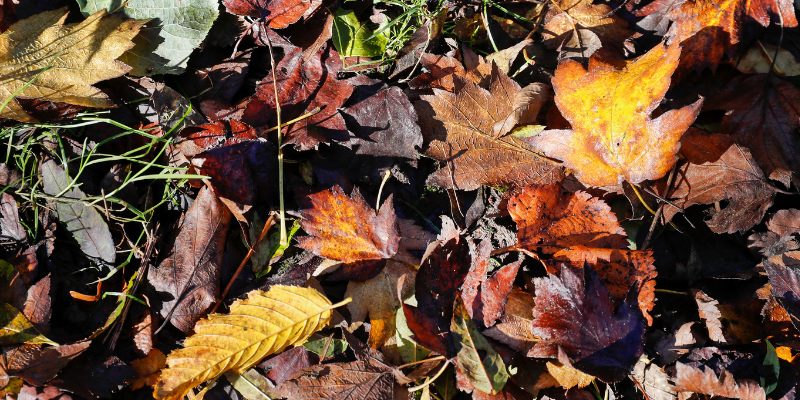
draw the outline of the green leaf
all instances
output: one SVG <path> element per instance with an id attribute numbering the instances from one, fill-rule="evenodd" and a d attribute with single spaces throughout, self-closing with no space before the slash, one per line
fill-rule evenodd
<path id="1" fill-rule="evenodd" d="M 272 400 L 269 395 L 271 387 L 268 380 L 253 369 L 250 369 L 240 374 L 229 371 L 224 374 L 226 378 L 237 391 L 247 400 Z"/>
<path id="2" fill-rule="evenodd" d="M 405 363 L 410 363 L 420 361 L 426 358 L 430 353 L 430 351 L 419 345 L 411 338 L 413 334 L 408 326 L 404 311 L 396 313 L 396 347 L 400 355 Z"/>
<path id="3" fill-rule="evenodd" d="M 780 368 L 780 360 L 777 354 L 776 350 L 769 340 L 766 340 L 767 350 L 766 355 L 764 361 L 762 365 L 767 366 L 771 366 L 776 378 L 775 382 L 768 384 L 766 384 L 764 377 L 760 377 L 760 384 L 765 390 L 766 394 L 770 393 L 776 389 L 778 382 L 777 378 L 779 378 Z"/>
<path id="4" fill-rule="evenodd" d="M 121 11 L 127 17 L 141 20 L 152 19 L 134 40 L 135 46 L 118 59 L 133 68 L 129 74 L 140 76 L 158 74 L 180 74 L 185 70 L 189 57 L 205 38 L 219 14 L 219 0 L 126 0 L 77 0 L 83 14 L 87 16 L 103 9 L 113 12 L 125 4 Z"/>
<path id="5" fill-rule="evenodd" d="M 387 37 L 382 33 L 373 36 L 372 30 L 358 20 L 352 10 L 339 9 L 334 17 L 332 38 L 334 45 L 341 56 L 347 57 L 351 56 L 372 57 L 379 57 L 384 55 L 388 41 Z"/>
<path id="6" fill-rule="evenodd" d="M 3 303 L 0 307 L 0 345 L 8 345 L 25 343 L 36 344 L 46 344 L 59 345 L 37 331 L 30 321 L 19 310 L 7 303 Z"/>
<path id="7" fill-rule="evenodd" d="M 475 327 L 466 309 L 460 296 L 456 300 L 451 330 L 454 336 L 454 341 L 458 352 L 456 360 L 462 371 L 473 385 L 477 389 L 490 394 L 495 394 L 500 392 L 508 379 L 508 373 L 500 355 L 496 353 L 485 338 Z M 481 358 L 480 352 L 484 352 L 485 356 Z"/>
<path id="8" fill-rule="evenodd" d="M 55 210 L 59 220 L 66 225 L 67 230 L 71 233 L 85 255 L 105 262 L 112 266 L 116 258 L 116 250 L 107 224 L 97 210 L 81 201 L 86 196 L 80 189 L 70 184 L 70 180 L 66 172 L 51 159 L 42 164 L 43 189 L 45 193 L 61 198 L 53 202 Z"/>
<path id="9" fill-rule="evenodd" d="M 314 334 L 306 343 L 302 344 L 307 350 L 320 356 L 322 355 L 329 340 L 329 338 Z M 345 352 L 348 347 L 347 341 L 340 339 L 331 339 L 326 353 L 325 358 L 330 358 Z"/>

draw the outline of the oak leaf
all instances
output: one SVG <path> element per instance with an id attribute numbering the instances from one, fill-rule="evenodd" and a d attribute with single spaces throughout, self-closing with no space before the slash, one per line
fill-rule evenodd
<path id="1" fill-rule="evenodd" d="M 701 100 L 680 109 L 668 111 L 654 119 L 650 116 L 660 103 L 670 85 L 670 77 L 676 68 L 681 51 L 680 47 L 675 44 L 669 47 L 658 45 L 641 57 L 628 61 L 614 59 L 607 55 L 595 55 L 590 58 L 587 70 L 577 61 L 562 62 L 556 70 L 553 84 L 555 91 L 555 104 L 573 128 L 566 130 L 547 130 L 527 140 L 548 156 L 563 160 L 566 167 L 573 169 L 577 179 L 586 185 L 603 187 L 620 185 L 624 181 L 635 183 L 657 179 L 665 175 L 676 162 L 681 136 L 694 121 L 700 110 Z"/>
<path id="2" fill-rule="evenodd" d="M 800 112 L 795 105 L 800 103 L 800 91 L 790 83 L 768 74 L 749 75 L 734 78 L 728 86 L 712 98 L 706 105 L 708 109 L 716 109 L 728 111 L 719 128 L 721 134 L 730 134 L 739 144 L 748 147 L 756 161 L 768 178 L 782 183 L 787 187 L 793 182 L 797 185 L 800 181 L 797 176 L 800 172 L 800 139 L 794 132 L 800 125 Z"/>
<path id="3" fill-rule="evenodd" d="M 642 342 L 645 325 L 638 312 L 626 301 L 615 311 L 611 296 L 592 268 L 586 268 L 582 277 L 567 266 L 562 266 L 558 276 L 553 275 L 543 278 L 535 278 L 536 293 L 532 333 L 542 338 L 528 353 L 528 357 L 557 358 L 563 363 L 571 363 L 573 367 L 607 382 L 616 382 L 625 378 L 643 352 Z"/>
<path id="4" fill-rule="evenodd" d="M 327 298 L 314 289 L 290 286 L 274 285 L 267 293 L 259 290 L 250 292 L 247 299 L 237 301 L 231 306 L 229 314 L 210 314 L 207 319 L 199 321 L 194 328 L 195 333 L 184 341 L 184 347 L 170 353 L 167 359 L 168 368 L 162 371 L 158 384 L 154 387 L 154 397 L 159 400 L 166 399 L 175 400 L 180 399 L 192 388 L 227 371 L 242 373 L 268 355 L 280 352 L 290 345 L 302 343 L 312 334 L 328 324 L 334 307 Z"/>
<path id="5" fill-rule="evenodd" d="M 540 154 L 530 145 L 508 133 L 514 124 L 506 121 L 512 114 L 521 115 L 516 109 L 523 109 L 523 105 L 514 105 L 521 91 L 519 86 L 494 65 L 488 90 L 454 76 L 457 85 L 454 94 L 435 88 L 433 96 L 422 96 L 422 101 L 415 103 L 427 145 L 424 153 L 435 159 L 447 162 L 446 166 L 430 176 L 427 183 L 442 187 L 474 190 L 481 186 L 526 185 L 534 183 L 551 183 L 560 181 L 562 177 L 561 167 L 543 162 Z M 535 84 L 538 95 L 533 97 L 523 94 L 527 99 L 523 113 L 535 115 L 546 99 L 547 90 L 544 84 Z"/>
<path id="6" fill-rule="evenodd" d="M 729 135 L 717 134 L 707 134 L 695 128 L 690 128 L 682 140 L 682 152 L 687 162 L 678 168 L 672 191 L 666 197 L 673 200 L 664 207 L 664 217 L 668 222 L 679 210 L 676 206 L 684 209 L 697 204 L 712 204 L 723 201 L 729 202 L 725 207 L 712 213 L 710 219 L 705 222 L 714 233 L 726 233 L 744 232 L 759 223 L 772 203 L 777 190 L 769 183 L 747 148 L 737 144 Z"/>
<path id="7" fill-rule="evenodd" d="M 387 260 L 397 253 L 400 240 L 397 228 L 397 218 L 395 214 L 391 195 L 377 213 L 368 205 L 356 188 L 348 198 L 340 187 L 336 186 L 331 189 L 308 196 L 307 202 L 312 206 L 302 211 L 303 220 L 300 226 L 310 235 L 297 238 L 299 246 L 320 256 L 345 263 L 337 272 L 339 279 L 355 279 L 362 281 L 370 279 L 383 269 Z"/>
<path id="8" fill-rule="evenodd" d="M 134 46 L 132 40 L 146 21 L 124 20 L 118 16 L 108 16 L 105 11 L 98 12 L 79 23 L 64 25 L 68 12 L 65 8 L 41 13 L 16 23 L 9 27 L 9 33 L 0 37 L 0 76 L 4 77 L 0 87 L 0 103 L 10 100 L 5 108 L 0 112 L 0 116 L 30 123 L 37 121 L 23 111 L 19 104 L 12 96 L 19 90 L 18 96 L 103 108 L 113 107 L 114 103 L 101 91 L 91 85 L 97 82 L 121 76 L 129 71 L 130 67 L 115 59 Z M 34 83 L 24 88 L 29 81 Z"/>

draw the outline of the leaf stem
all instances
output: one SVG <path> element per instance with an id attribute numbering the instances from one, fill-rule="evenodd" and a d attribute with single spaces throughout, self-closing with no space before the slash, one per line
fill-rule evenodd
<path id="1" fill-rule="evenodd" d="M 435 361 L 446 359 L 446 357 L 444 356 L 438 356 L 436 357 L 422 360 L 414 362 L 401 365 L 396 368 L 400 369 L 405 368 L 411 366 L 424 363 Z"/>
<path id="2" fill-rule="evenodd" d="M 382 191 L 386 183 L 391 175 L 391 171 L 390 170 L 386 170 L 382 181 L 380 186 L 376 202 L 376 213 L 379 211 L 381 200 Z"/>
<path id="3" fill-rule="evenodd" d="M 410 392 L 414 392 L 428 386 L 436 380 L 445 370 L 449 364 L 450 360 L 447 360 L 436 374 L 432 377 L 427 378 L 426 380 L 423 384 L 409 388 L 408 391 Z"/>

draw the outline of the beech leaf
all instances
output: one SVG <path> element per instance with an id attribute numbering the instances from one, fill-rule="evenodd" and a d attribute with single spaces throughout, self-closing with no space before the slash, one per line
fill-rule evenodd
<path id="1" fill-rule="evenodd" d="M 268 355 L 280 352 L 291 345 L 303 343 L 309 336 L 328 324 L 334 307 L 327 298 L 314 289 L 290 286 L 275 285 L 267 292 L 257 290 L 249 293 L 247 299 L 237 301 L 231 306 L 229 314 L 210 314 L 207 319 L 199 321 L 194 328 L 195 333 L 184 341 L 183 348 L 171 352 L 167 358 L 168 369 L 163 370 L 154 391 L 154 397 L 159 400 L 165 399 L 176 400 L 180 399 L 193 388 L 228 371 L 242 373 Z"/>

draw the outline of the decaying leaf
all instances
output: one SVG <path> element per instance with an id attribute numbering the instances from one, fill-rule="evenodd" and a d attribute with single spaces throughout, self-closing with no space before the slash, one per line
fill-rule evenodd
<path id="1" fill-rule="evenodd" d="M 625 41 L 632 36 L 633 32 L 627 29 L 627 22 L 613 12 L 612 8 L 605 4 L 592 4 L 593 0 L 559 0 L 556 7 L 552 7 L 545 17 L 545 24 L 543 32 L 544 44 L 551 48 L 559 48 L 568 58 L 577 57 L 586 59 L 602 47 L 615 53 L 622 55 Z"/>
<path id="2" fill-rule="evenodd" d="M 73 359 L 88 349 L 92 341 L 83 341 L 78 343 L 49 347 L 43 347 L 39 345 L 26 344 L 21 346 L 4 348 L 1 359 L 0 369 L 4 370 L 13 375 L 20 377 L 28 383 L 35 386 L 41 386 L 52 379 Z"/>
<path id="3" fill-rule="evenodd" d="M 527 355 L 542 358 L 558 358 L 563 363 L 571 363 L 574 367 L 607 382 L 617 382 L 624 378 L 632 368 L 643 351 L 644 322 L 635 308 L 626 301 L 615 312 L 613 302 L 607 290 L 592 269 L 586 268 L 582 277 L 569 268 L 563 265 L 557 276 L 553 275 L 543 278 L 535 278 L 536 294 L 532 333 L 542 338 Z"/>
<path id="4" fill-rule="evenodd" d="M 643 56 L 630 61 L 620 61 L 607 56 L 594 55 L 589 61 L 588 70 L 576 61 L 567 61 L 560 64 L 553 79 L 556 106 L 573 128 L 569 130 L 547 130 L 528 140 L 548 156 L 563 160 L 566 167 L 573 169 L 578 180 L 587 185 L 603 187 L 621 185 L 623 181 L 634 183 L 657 179 L 665 175 L 676 162 L 681 136 L 694 121 L 700 110 L 701 101 L 677 110 L 670 110 L 655 118 L 651 117 L 670 85 L 670 78 L 676 67 L 681 51 L 677 44 L 667 47 L 659 44 Z"/>
<path id="5" fill-rule="evenodd" d="M 308 0 L 221 0 L 229 13 L 257 18 L 264 18 L 268 26 L 275 29 L 286 28 L 291 24 L 296 22 L 305 15 L 310 15 L 321 3 Z"/>
<path id="6" fill-rule="evenodd" d="M 62 102 L 93 107 L 109 108 L 115 104 L 102 92 L 91 84 L 123 75 L 131 69 L 115 59 L 133 46 L 132 40 L 146 21 L 125 20 L 117 16 L 108 16 L 105 11 L 95 13 L 80 23 L 64 25 L 68 13 L 65 8 L 38 14 L 9 26 L 9 33 L 0 37 L 0 74 L 3 78 L 0 84 L 0 104 L 11 98 L 14 93 L 21 89 L 17 96 Z M 37 122 L 24 112 L 16 100 L 11 100 L 1 112 L 0 116 L 26 122 Z M 32 80 L 32 84 L 23 89 L 26 84 Z"/>
<path id="7" fill-rule="evenodd" d="M 56 344 L 38 332 L 31 322 L 26 318 L 24 314 L 11 305 L 3 302 L 0 306 L 0 345 L 20 344 L 24 343 L 35 344 L 40 344 L 44 343 L 51 344 Z"/>
<path id="8" fill-rule="evenodd" d="M 474 190 L 480 186 L 525 185 L 536 183 L 546 184 L 561 181 L 562 171 L 560 167 L 545 162 L 533 147 L 508 133 L 514 124 L 506 122 L 507 118 L 519 108 L 514 102 L 521 89 L 519 85 L 494 66 L 491 75 L 489 90 L 454 76 L 456 84 L 455 93 L 450 93 L 434 88 L 434 96 L 422 96 L 422 101 L 415 103 L 427 145 L 425 152 L 428 156 L 447 163 L 447 165 L 429 177 L 428 182 L 441 187 L 466 190 Z M 540 90 L 535 98 L 528 97 L 527 101 L 530 106 L 525 112 L 535 115 L 546 98 L 546 90 Z"/>
<path id="9" fill-rule="evenodd" d="M 268 292 L 258 291 L 250 292 L 247 299 L 237 301 L 231 306 L 229 314 L 212 314 L 194 326 L 195 334 L 186 339 L 182 348 L 171 352 L 167 359 L 168 368 L 163 370 L 158 384 L 154 387 L 154 398 L 179 400 L 192 388 L 227 371 L 242 373 L 266 356 L 283 350 L 290 345 L 302 343 L 312 334 L 326 325 L 330 320 L 333 307 L 328 299 L 314 289 L 289 286 L 275 285 Z"/>
<path id="10" fill-rule="evenodd" d="M 763 400 L 767 397 L 764 390 L 757 382 L 750 380 L 737 380 L 724 368 L 719 376 L 710 368 L 698 368 L 679 362 L 676 366 L 675 390 L 679 392 L 686 392 L 703 394 L 746 400 Z"/>
<path id="11" fill-rule="evenodd" d="M 513 349 L 523 354 L 527 354 L 540 339 L 531 332 L 530 328 L 534 318 L 533 311 L 535 307 L 534 295 L 518 288 L 514 287 L 509 295 L 504 311 L 504 313 L 499 322 L 482 333 L 485 335 L 507 345 Z"/>
<path id="12" fill-rule="evenodd" d="M 397 383 L 393 374 L 393 369 L 385 364 L 370 360 L 346 363 L 335 363 L 313 366 L 300 371 L 291 379 L 285 382 L 278 388 L 282 396 L 300 400 L 341 400 L 352 399 L 375 400 L 406 400 L 408 396 L 408 390 Z"/>
<path id="13" fill-rule="evenodd" d="M 781 306 L 788 312 L 792 322 L 795 327 L 800 327 L 800 251 L 793 251 L 783 254 L 774 256 L 764 261 L 764 267 L 767 272 L 771 286 L 771 293 Z"/>
<path id="14" fill-rule="evenodd" d="M 457 353 L 457 365 L 475 388 L 485 393 L 497 394 L 502 389 L 509 377 L 502 359 L 489 344 L 485 337 L 477 330 L 461 298 L 457 297 L 455 303 L 451 328 Z"/>
<path id="15" fill-rule="evenodd" d="M 194 324 L 218 299 L 220 288 L 220 267 L 224 242 L 232 215 L 210 189 L 203 187 L 184 218 L 173 247 L 165 260 L 160 263 L 158 267 L 150 272 L 147 279 L 150 283 L 162 296 L 162 305 L 159 311 L 162 318 L 168 319 L 174 326 L 187 333 L 194 329 Z"/>

